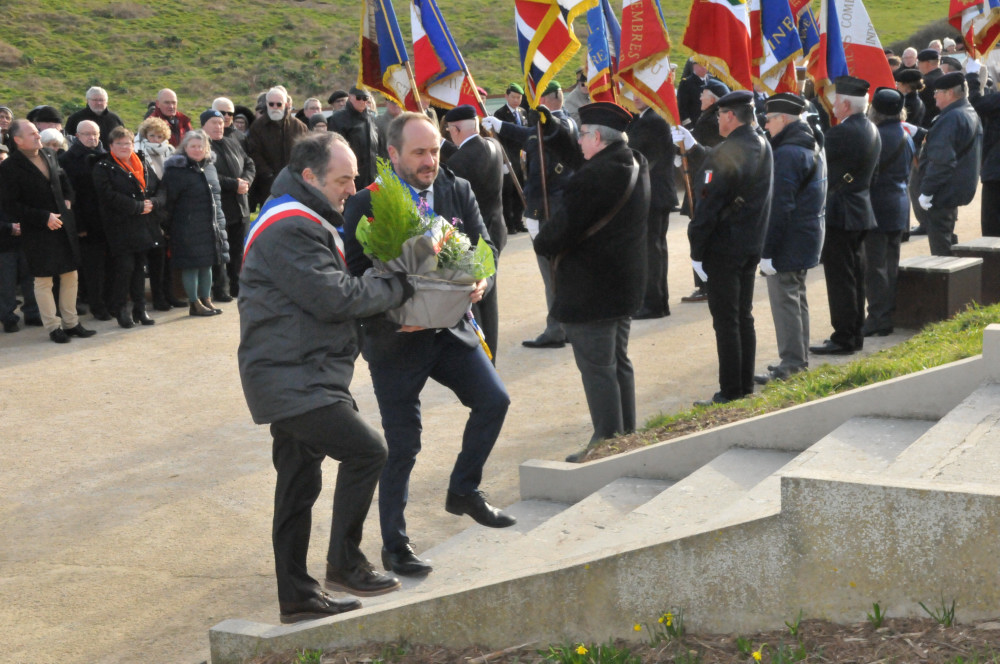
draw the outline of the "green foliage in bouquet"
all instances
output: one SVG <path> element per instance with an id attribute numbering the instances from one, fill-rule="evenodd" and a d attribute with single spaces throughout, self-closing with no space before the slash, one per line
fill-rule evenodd
<path id="1" fill-rule="evenodd" d="M 377 190 L 371 196 L 373 217 L 360 220 L 356 232 L 356 236 L 366 255 L 387 262 L 400 256 L 403 242 L 411 237 L 422 234 L 421 219 L 408 187 L 394 173 L 391 163 L 380 157 L 377 161 L 377 169 L 380 179 Z"/>

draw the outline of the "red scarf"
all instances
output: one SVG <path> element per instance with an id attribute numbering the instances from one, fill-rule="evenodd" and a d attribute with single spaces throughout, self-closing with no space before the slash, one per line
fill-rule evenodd
<path id="1" fill-rule="evenodd" d="M 142 162 L 136 153 L 132 151 L 127 163 L 120 160 L 117 156 L 112 153 L 112 157 L 121 167 L 134 176 L 139 183 L 143 192 L 146 190 L 146 185 L 143 166 Z"/>

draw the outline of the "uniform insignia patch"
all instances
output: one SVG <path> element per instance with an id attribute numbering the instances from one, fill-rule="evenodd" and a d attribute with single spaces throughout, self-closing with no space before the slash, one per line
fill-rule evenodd
<path id="1" fill-rule="evenodd" d="M 707 170 L 705 173 L 705 184 L 707 184 L 711 183 L 713 174 L 711 170 Z"/>

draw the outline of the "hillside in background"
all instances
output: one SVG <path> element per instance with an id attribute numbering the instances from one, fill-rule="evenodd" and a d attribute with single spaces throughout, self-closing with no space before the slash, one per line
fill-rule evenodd
<path id="1" fill-rule="evenodd" d="M 133 128 L 158 89 L 169 86 L 178 93 L 181 111 L 195 117 L 215 96 L 224 95 L 248 105 L 257 93 L 279 82 L 289 88 L 298 105 L 311 95 L 325 99 L 334 88 L 346 88 L 356 79 L 360 8 L 358 0 L 235 0 L 207 5 L 189 0 L 154 3 L 40 0 L 28 1 L 0 0 L 0 104 L 9 105 L 19 117 L 36 104 L 48 103 L 68 113 L 83 106 L 85 89 L 96 84 L 108 89 L 112 108 Z M 518 76 L 518 57 L 514 34 L 512 0 L 438 0 L 439 6 L 477 82 L 495 95 Z M 869 0 L 867 7 L 885 45 L 900 42 L 928 24 L 947 16 L 946 0 L 918 3 L 899 0 Z M 678 61 L 686 55 L 680 45 L 690 1 L 686 0 L 661 0 Z M 409 4 L 400 0 L 392 0 L 405 38 L 409 42 Z M 586 23 L 580 18 L 575 27 L 585 43 Z M 559 78 L 571 84 L 573 66 Z M 582 48 L 575 61 L 581 65 L 585 56 Z"/>

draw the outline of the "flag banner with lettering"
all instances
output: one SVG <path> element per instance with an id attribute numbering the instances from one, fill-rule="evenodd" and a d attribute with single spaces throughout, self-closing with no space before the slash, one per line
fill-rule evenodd
<path id="1" fill-rule="evenodd" d="M 733 89 L 752 90 L 750 25 L 746 0 L 693 0 L 682 44 L 694 52 L 693 59 L 708 68 L 710 72 Z"/>
<path id="2" fill-rule="evenodd" d="M 408 58 L 400 29 L 390 0 L 364 0 L 362 7 L 362 15 L 360 41 L 360 63 L 358 77 L 358 84 L 378 91 L 402 107 L 412 110 L 417 110 L 406 67 Z"/>
<path id="3" fill-rule="evenodd" d="M 870 84 L 872 93 L 877 87 L 896 87 L 893 75 L 877 34 L 861 0 L 823 0 L 819 19 L 821 42 L 818 50 L 814 81 L 817 89 L 817 94 L 827 107 L 831 108 L 835 93 L 833 83 L 838 76 L 849 75 L 865 80 Z"/>
<path id="4" fill-rule="evenodd" d="M 618 103 L 617 89 L 612 78 L 619 68 L 619 58 L 618 47 L 621 40 L 621 27 L 611 7 L 609 0 L 601 0 L 599 5 L 587 11 L 587 21 L 590 32 L 588 39 L 588 79 L 587 83 L 590 97 L 593 101 L 605 101 Z"/>
<path id="5" fill-rule="evenodd" d="M 449 109 L 467 103 L 477 108 L 481 117 L 486 111 L 481 108 L 475 93 L 475 85 L 458 48 L 434 0 L 413 0 L 411 4 L 411 25 L 414 55 L 414 78 L 421 95 L 429 99 L 436 105 Z"/>
<path id="6" fill-rule="evenodd" d="M 598 0 L 515 0 L 515 25 L 527 99 L 532 109 L 538 105 L 538 98 L 558 72 L 569 62 L 581 46 L 573 31 L 572 25 L 575 18 L 597 5 Z"/>
<path id="7" fill-rule="evenodd" d="M 798 92 L 793 62 L 803 54 L 798 28 L 788 0 L 749 0 L 750 20 L 752 40 L 751 51 L 753 58 L 753 82 L 769 95 L 779 92 Z"/>
<path id="8" fill-rule="evenodd" d="M 1000 38 L 1000 0 L 951 0 L 949 12 L 949 21 L 962 35 L 965 40 L 969 54 L 973 57 L 990 52 Z"/>
<path id="9" fill-rule="evenodd" d="M 619 51 L 620 57 L 619 70 L 615 77 L 624 87 L 624 99 L 638 98 L 675 126 L 680 122 L 672 69 L 669 62 L 670 41 L 659 0 L 623 0 L 622 33 Z"/>
<path id="10" fill-rule="evenodd" d="M 820 42 L 819 28 L 809 0 L 789 0 L 789 4 L 797 24 L 804 57 L 811 58 L 818 47 Z"/>

